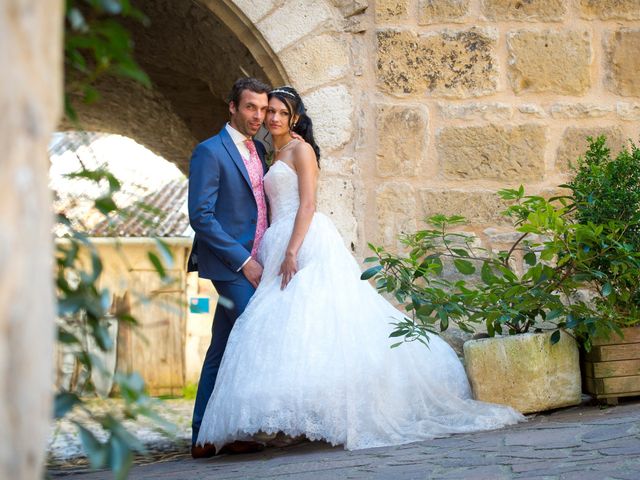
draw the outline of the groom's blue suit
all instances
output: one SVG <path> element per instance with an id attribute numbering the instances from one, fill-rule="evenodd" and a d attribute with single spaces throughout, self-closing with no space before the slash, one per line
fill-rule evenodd
<path id="1" fill-rule="evenodd" d="M 212 392 L 230 331 L 237 318 L 244 310 L 255 289 L 242 273 L 241 268 L 250 255 L 255 235 L 257 219 L 257 207 L 248 173 L 243 160 L 229 133 L 224 127 L 218 134 L 199 144 L 192 154 L 189 173 L 189 191 L 188 202 L 190 223 L 195 232 L 193 247 L 188 262 L 188 271 L 198 271 L 200 277 L 211 279 L 218 293 L 233 302 L 233 308 L 226 308 L 218 304 L 214 317 L 211 343 L 204 360 L 194 408 L 192 442 L 195 443 L 207 403 Z M 267 171 L 264 146 L 259 142 L 254 142 L 263 165 L 263 172 Z"/>

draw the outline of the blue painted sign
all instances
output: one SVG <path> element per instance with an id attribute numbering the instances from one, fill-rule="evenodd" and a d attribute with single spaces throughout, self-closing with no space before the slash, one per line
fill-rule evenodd
<path id="1" fill-rule="evenodd" d="M 190 302 L 190 312 L 196 314 L 205 314 L 210 312 L 210 299 L 207 297 L 191 297 Z"/>

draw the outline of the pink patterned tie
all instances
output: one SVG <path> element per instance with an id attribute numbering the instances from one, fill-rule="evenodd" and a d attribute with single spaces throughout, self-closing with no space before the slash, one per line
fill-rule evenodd
<path id="1" fill-rule="evenodd" d="M 254 143 L 251 139 L 247 139 L 245 143 L 250 153 L 250 159 L 243 159 L 248 172 L 257 206 L 257 220 L 255 236 L 251 255 L 255 260 L 260 242 L 267 228 L 267 212 L 265 196 L 263 185 L 263 167 Z"/>

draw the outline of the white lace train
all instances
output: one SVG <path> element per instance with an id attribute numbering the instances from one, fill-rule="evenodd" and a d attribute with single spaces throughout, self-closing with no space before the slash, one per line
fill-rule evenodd
<path id="1" fill-rule="evenodd" d="M 292 436 L 303 434 L 311 440 L 320 439 L 354 449 L 400 444 L 456 433 L 493 429 L 524 420 L 523 416 L 511 408 L 472 400 L 464 368 L 453 350 L 439 337 L 431 336 L 428 348 L 416 342 L 390 349 L 391 322 L 404 317 L 366 282 L 360 280 L 360 269 L 331 221 L 321 213 L 316 213 L 298 255 L 298 272 L 284 291 L 280 290 L 279 268 L 291 233 L 299 202 L 295 171 L 278 161 L 265 176 L 265 186 L 272 212 L 272 223 L 263 238 L 259 254 L 264 271 L 260 285 L 245 311 L 238 319 L 230 335 L 214 390 L 208 403 L 198 438 L 198 444 L 213 443 L 219 448 L 233 440 L 248 439 L 258 431 L 273 433 L 280 431 Z"/>

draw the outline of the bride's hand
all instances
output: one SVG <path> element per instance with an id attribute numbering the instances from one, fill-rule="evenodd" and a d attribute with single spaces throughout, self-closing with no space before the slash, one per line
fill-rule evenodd
<path id="1" fill-rule="evenodd" d="M 281 289 L 283 290 L 291 280 L 297 272 L 297 263 L 296 256 L 291 254 L 286 254 L 285 259 L 281 265 L 279 273 L 282 277 L 281 284 Z"/>

